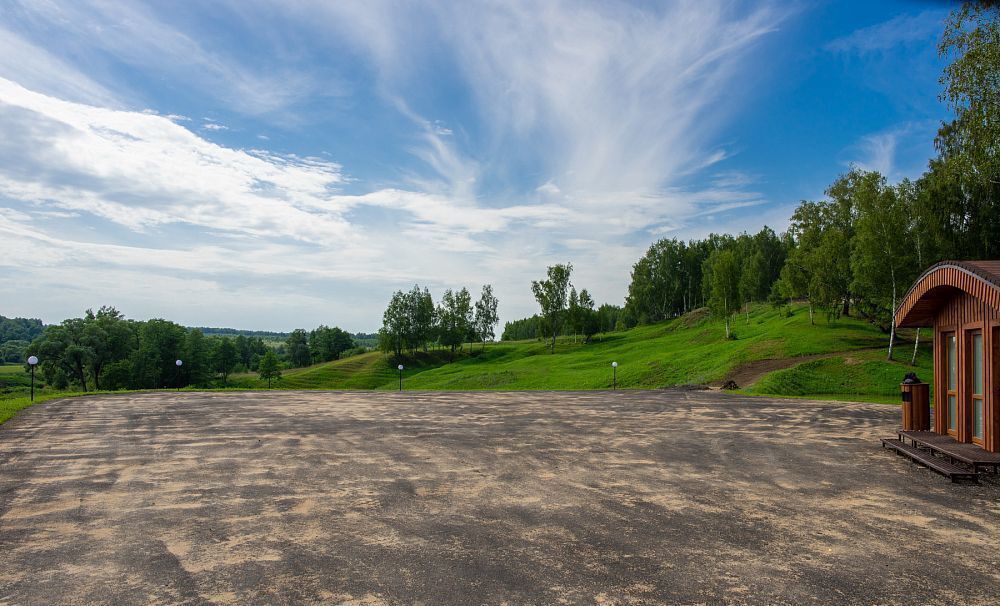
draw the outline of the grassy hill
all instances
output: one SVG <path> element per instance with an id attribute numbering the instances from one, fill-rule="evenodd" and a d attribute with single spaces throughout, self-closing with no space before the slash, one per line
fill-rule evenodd
<path id="1" fill-rule="evenodd" d="M 588 345 L 567 337 L 557 341 L 556 354 L 550 354 L 546 344 L 539 341 L 506 342 L 488 345 L 483 352 L 478 347 L 448 364 L 448 352 L 434 351 L 406 357 L 405 388 L 433 390 L 528 389 L 602 389 L 612 387 L 611 361 L 618 361 L 618 383 L 621 388 L 658 388 L 689 384 L 716 384 L 733 377 L 747 393 L 895 402 L 898 397 L 898 384 L 906 372 L 915 371 L 926 380 L 931 379 L 931 357 L 929 345 L 922 346 L 916 367 L 908 365 L 912 346 L 901 340 L 895 362 L 885 362 L 887 337 L 866 323 L 848 317 L 830 322 L 818 316 L 816 325 L 810 325 L 806 307 L 794 307 L 790 314 L 762 305 L 734 319 L 735 340 L 725 340 L 722 323 L 700 310 L 671 321 L 603 336 Z M 285 389 L 397 389 L 396 362 L 379 353 L 370 353 L 301 369 L 286 370 L 278 387 Z M 255 389 L 265 385 L 250 374 L 233 378 L 229 385 Z"/>

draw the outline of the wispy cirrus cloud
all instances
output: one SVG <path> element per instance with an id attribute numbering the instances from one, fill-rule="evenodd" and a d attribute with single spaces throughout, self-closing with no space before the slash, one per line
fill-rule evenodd
<path id="1" fill-rule="evenodd" d="M 110 107 L 118 107 L 120 102 L 112 92 L 86 75 L 81 73 L 61 58 L 54 55 L 41 44 L 37 44 L 0 24 L 0 76 L 5 76 L 35 90 L 45 91 L 68 100 L 101 104 Z"/>
<path id="2" fill-rule="evenodd" d="M 943 23 L 948 11 L 931 9 L 917 14 L 906 14 L 897 16 L 885 22 L 859 29 L 846 36 L 838 38 L 826 44 L 825 49 L 831 52 L 864 55 L 888 50 L 901 45 L 916 43 L 925 43 L 939 35 L 943 28 Z"/>
<path id="3" fill-rule="evenodd" d="M 76 86 L 80 93 L 71 99 L 87 101 L 111 99 L 109 89 L 118 103 L 142 99 L 143 92 L 116 76 L 121 66 L 136 68 L 220 100 L 233 110 L 249 114 L 279 112 L 307 98 L 341 94 L 343 83 L 329 79 L 319 80 L 288 62 L 255 56 L 252 64 L 222 46 L 210 44 L 211 38 L 189 33 L 157 11 L 179 6 L 150 4 L 134 0 L 80 0 L 72 2 L 36 2 L 32 0 L 14 0 L 3 10 L 8 26 L 37 33 L 35 39 L 9 37 L 8 44 L 32 45 L 38 50 L 18 52 L 7 57 L 24 57 L 49 63 L 44 71 L 73 79 L 80 71 L 89 70 L 91 75 Z M 33 79 L 15 77 L 29 72 L 31 66 L 15 66 L 0 73 L 24 84 L 34 84 Z M 67 85 L 52 79 L 36 90 L 59 94 Z M 45 59 L 53 52 L 60 52 L 64 60 Z M 0 44 L 5 37 L 0 32 Z"/>
<path id="4" fill-rule="evenodd" d="M 377 71 L 384 94 L 398 99 L 424 72 L 420 69 L 429 55 L 451 56 L 485 126 L 475 148 L 491 150 L 491 163 L 481 167 L 482 178 L 511 168 L 503 163 L 516 149 L 515 164 L 533 161 L 541 177 L 530 189 L 550 184 L 571 195 L 609 193 L 653 195 L 661 188 L 675 186 L 685 175 L 725 158 L 713 139 L 735 108 L 719 101 L 732 89 L 742 84 L 740 68 L 758 40 L 777 29 L 788 14 L 770 3 L 742 11 L 730 5 L 680 2 L 645 11 L 622 3 L 509 2 L 478 4 L 433 4 L 410 8 L 383 2 L 345 2 L 312 4 L 306 14 L 327 14 L 321 23 L 345 35 L 366 52 Z M 459 143 L 429 136 L 425 146 L 417 151 L 431 166 L 454 165 Z M 407 104 L 404 111 L 425 124 L 432 123 Z M 415 32 L 414 21 L 425 25 Z"/>
<path id="5" fill-rule="evenodd" d="M 844 152 L 844 164 L 856 166 L 864 170 L 877 171 L 891 181 L 897 181 L 905 178 L 916 179 L 926 168 L 927 159 L 933 155 L 933 140 L 939 126 L 939 122 L 927 120 L 897 124 L 877 132 L 866 134 Z"/>

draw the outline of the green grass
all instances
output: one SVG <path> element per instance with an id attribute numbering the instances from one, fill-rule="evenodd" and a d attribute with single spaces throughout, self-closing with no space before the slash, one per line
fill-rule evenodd
<path id="1" fill-rule="evenodd" d="M 0 424 L 4 423 L 19 411 L 32 405 L 59 398 L 83 395 L 91 395 L 96 392 L 89 393 L 61 391 L 53 389 L 40 389 L 36 387 L 34 403 L 30 400 L 30 388 L 21 390 L 0 391 Z M 112 392 L 100 392 L 104 393 L 114 393 Z"/>
<path id="2" fill-rule="evenodd" d="M 885 361 L 886 350 L 857 351 L 846 355 L 808 361 L 788 369 L 774 372 L 765 377 L 745 392 L 757 395 L 773 395 L 794 396 L 838 400 L 858 400 L 889 403 L 899 403 L 900 383 L 906 372 L 915 372 L 923 381 L 932 382 L 932 354 L 929 348 L 921 348 L 915 366 L 910 366 L 907 361 L 913 349 L 904 347 L 897 351 L 896 359 L 906 359 L 906 363 Z"/>
<path id="3" fill-rule="evenodd" d="M 725 340 L 723 323 L 699 311 L 671 321 L 602 336 L 587 345 L 568 337 L 557 340 L 556 353 L 550 355 L 547 343 L 539 341 L 504 342 L 468 349 L 451 362 L 447 351 L 434 350 L 405 357 L 404 389 L 437 390 L 548 390 L 604 389 L 612 387 L 611 361 L 618 361 L 618 384 L 620 388 L 651 389 L 680 385 L 718 383 L 741 364 L 762 359 L 781 359 L 809 355 L 827 356 L 771 373 L 742 392 L 751 394 L 883 402 L 898 402 L 899 383 L 906 372 L 915 371 L 927 382 L 932 378 L 930 344 L 924 343 L 915 368 L 907 363 L 912 349 L 905 342 L 913 335 L 903 332 L 896 358 L 907 362 L 886 362 L 887 337 L 866 323 L 849 317 L 830 322 L 820 316 L 811 326 L 805 306 L 792 307 L 790 316 L 764 304 L 754 308 L 749 316 L 736 316 L 732 324 L 736 339 Z M 383 354 L 373 352 L 304 368 L 285 370 L 282 379 L 272 383 L 275 389 L 332 389 L 393 390 L 398 388 L 396 362 Z M 28 404 L 28 378 L 22 366 L 0 366 L 0 423 Z M 262 389 L 267 385 L 253 374 L 230 376 L 228 389 Z M 45 388 L 37 391 L 37 401 L 70 395 Z"/>
<path id="4" fill-rule="evenodd" d="M 884 362 L 887 337 L 866 323 L 848 317 L 830 323 L 818 315 L 816 325 L 810 325 L 806 307 L 794 307 L 790 316 L 763 304 L 753 309 L 747 322 L 746 316 L 736 317 L 732 327 L 738 338 L 726 341 L 722 322 L 698 312 L 664 323 L 603 336 L 588 345 L 567 337 L 557 340 L 556 355 L 550 354 L 546 343 L 539 341 L 501 342 L 480 351 L 478 346 L 448 364 L 446 352 L 435 351 L 406 358 L 405 388 L 433 390 L 547 389 L 560 390 L 611 388 L 611 361 L 617 361 L 619 387 L 644 389 L 719 382 L 740 365 L 753 360 L 844 353 L 844 358 L 812 361 L 778 373 L 781 380 L 765 381 L 747 393 L 820 397 L 837 396 L 884 402 L 898 391 L 898 384 L 905 373 L 914 370 L 929 379 L 930 349 L 924 349 L 916 369 L 905 363 Z M 397 377 L 394 363 L 380 353 L 371 353 L 301 369 L 287 370 L 277 387 L 285 389 L 396 389 Z M 251 375 L 232 378 L 231 385 L 257 389 L 264 384 Z M 909 350 L 902 344 L 897 359 L 908 358 Z"/>
<path id="5" fill-rule="evenodd" d="M 31 383 L 29 374 L 22 365 L 0 365 L 0 399 L 5 396 L 14 397 L 9 394 L 19 394 L 23 391 L 26 395 L 30 390 Z M 36 385 L 40 385 L 41 381 L 36 381 Z"/>
<path id="6" fill-rule="evenodd" d="M 398 372 L 395 365 L 383 354 L 376 352 L 370 352 L 327 363 L 319 364 L 304 368 L 284 370 L 280 380 L 272 382 L 272 387 L 283 389 L 352 389 L 369 390 L 398 388 Z M 435 350 L 426 353 L 422 352 L 407 357 L 404 362 L 406 369 L 404 377 L 448 364 L 448 352 Z M 256 389 L 266 388 L 268 382 L 260 380 L 255 374 L 233 375 L 228 382 L 229 387 Z"/>
<path id="7" fill-rule="evenodd" d="M 720 381 L 741 364 L 755 360 L 841 352 L 864 352 L 873 354 L 862 369 L 875 373 L 870 380 L 861 380 L 861 374 L 848 366 L 829 365 L 825 368 L 831 382 L 848 384 L 857 380 L 857 388 L 834 392 L 881 397 L 898 389 L 899 380 L 911 368 L 905 364 L 879 362 L 878 356 L 885 353 L 869 350 L 886 346 L 886 337 L 865 323 L 848 318 L 829 323 L 820 319 L 815 326 L 809 324 L 807 309 L 797 307 L 789 318 L 767 306 L 760 306 L 751 313 L 749 323 L 743 315 L 733 323 L 736 340 L 725 340 L 722 322 L 696 315 L 612 335 L 592 344 L 573 344 L 572 339 L 559 340 L 556 355 L 550 355 L 542 342 L 523 342 L 490 346 L 485 355 L 421 372 L 408 380 L 407 386 L 416 389 L 598 389 L 610 387 L 612 380 L 610 362 L 618 361 L 618 384 L 624 388 L 655 388 L 689 384 L 706 384 Z M 798 395 L 828 393 L 828 387 L 805 380 L 798 387 Z"/>

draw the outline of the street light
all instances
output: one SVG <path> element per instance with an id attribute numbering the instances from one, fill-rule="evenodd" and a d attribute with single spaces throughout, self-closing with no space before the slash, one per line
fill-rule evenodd
<path id="1" fill-rule="evenodd" d="M 29 365 L 31 373 L 31 394 L 30 398 L 33 403 L 34 397 L 34 383 L 35 367 L 39 361 L 36 356 L 33 355 L 28 358 L 27 362 Z"/>
<path id="2" fill-rule="evenodd" d="M 618 364 L 615 360 L 611 365 L 613 369 L 613 390 L 616 390 L 616 372 Z"/>
<path id="3" fill-rule="evenodd" d="M 399 390 L 401 393 L 402 389 L 402 372 L 404 368 L 403 364 L 398 364 L 397 368 L 399 372 Z"/>
<path id="4" fill-rule="evenodd" d="M 175 375 L 175 383 L 177 391 L 179 391 L 180 385 L 180 380 L 179 376 L 180 370 L 184 362 L 180 359 L 178 359 L 174 362 L 177 368 Z"/>

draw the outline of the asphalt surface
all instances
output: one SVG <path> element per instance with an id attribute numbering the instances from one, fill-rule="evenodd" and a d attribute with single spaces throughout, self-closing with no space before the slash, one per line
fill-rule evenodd
<path id="1" fill-rule="evenodd" d="M 1000 483 L 959 487 L 880 448 L 877 438 L 894 433 L 900 411 L 888 406 L 742 398 L 714 392 L 618 392 L 614 393 L 334 393 L 330 392 L 166 393 L 79 398 L 39 404 L 0 428 L 0 604 L 790 604 L 997 604 L 1000 600 Z"/>

